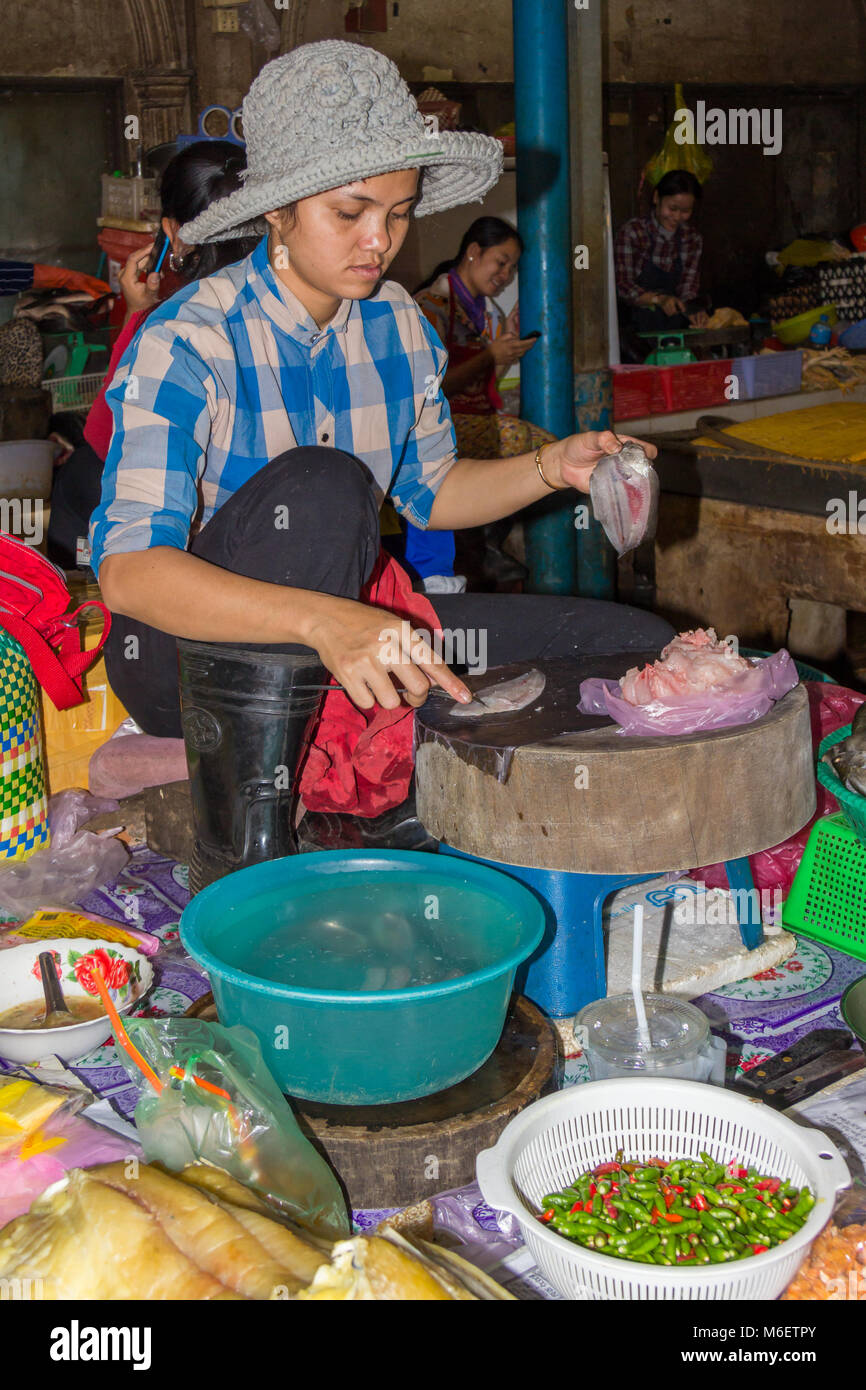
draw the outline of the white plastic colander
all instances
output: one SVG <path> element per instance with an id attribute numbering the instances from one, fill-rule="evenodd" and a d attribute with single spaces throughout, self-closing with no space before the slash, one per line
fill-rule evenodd
<path id="1" fill-rule="evenodd" d="M 493 1208 L 514 1215 L 542 1274 L 565 1296 L 576 1299 L 622 1300 L 689 1299 L 770 1300 L 778 1297 L 793 1277 L 812 1243 L 831 1216 L 837 1192 L 850 1185 L 850 1173 L 835 1144 L 822 1132 L 799 1125 L 762 1105 L 714 1086 L 686 1081 L 627 1078 L 576 1085 L 532 1104 L 508 1124 L 494 1147 L 477 1155 L 477 1177 L 485 1201 Z M 800 1232 L 769 1252 L 724 1264 L 693 1267 L 669 1267 L 629 1262 L 587 1250 L 538 1222 L 542 1196 L 561 1189 L 598 1164 L 610 1161 L 621 1148 L 627 1160 L 697 1158 L 702 1150 L 725 1164 L 733 1160 L 812 1190 L 817 1202 Z"/>

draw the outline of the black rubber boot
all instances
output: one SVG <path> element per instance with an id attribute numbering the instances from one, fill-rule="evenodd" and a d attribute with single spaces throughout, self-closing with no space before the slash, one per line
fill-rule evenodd
<path id="1" fill-rule="evenodd" d="M 196 839 L 189 870 L 190 894 L 194 894 L 213 881 L 243 867 L 298 852 L 294 828 L 298 774 L 325 692 L 306 687 L 323 687 L 331 677 L 315 655 L 290 655 L 248 651 L 179 639 L 181 714 L 190 778 Z"/>

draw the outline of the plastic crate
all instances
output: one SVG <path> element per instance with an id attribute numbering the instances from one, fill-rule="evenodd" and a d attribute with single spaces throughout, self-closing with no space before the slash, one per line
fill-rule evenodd
<path id="1" fill-rule="evenodd" d="M 783 924 L 793 931 L 858 959 L 866 960 L 866 847 L 842 812 L 820 819 L 814 825 L 783 910 Z"/>
<path id="2" fill-rule="evenodd" d="M 70 377 L 50 378 L 42 380 L 43 389 L 50 391 L 52 413 L 63 411 L 87 411 L 95 400 L 101 388 L 105 375 L 104 371 Z"/>
<path id="3" fill-rule="evenodd" d="M 656 368 L 639 365 L 625 365 L 613 367 L 613 419 L 617 421 L 646 417 L 653 414 Z"/>
<path id="4" fill-rule="evenodd" d="M 739 387 L 739 399 L 744 400 L 762 398 L 799 392 L 801 388 L 802 370 L 802 349 L 792 351 L 767 353 L 760 355 L 734 359 L 732 373 L 737 379 Z"/>
<path id="5" fill-rule="evenodd" d="M 727 379 L 733 375 L 733 359 L 721 359 L 656 368 L 652 414 L 659 414 L 677 412 L 724 404 L 727 400 L 726 393 Z"/>
<path id="6" fill-rule="evenodd" d="M 795 666 L 801 681 L 810 681 L 822 683 L 835 684 L 835 678 L 819 669 L 799 660 L 795 660 Z M 739 655 L 745 658 L 766 658 L 774 654 L 768 650 L 739 647 Z"/>
<path id="7" fill-rule="evenodd" d="M 160 206 L 156 178 L 118 178 L 102 174 L 102 217 L 134 221 L 142 220 L 143 210 L 158 210 Z"/>
<path id="8" fill-rule="evenodd" d="M 866 254 L 858 254 L 844 260 L 822 263 L 817 268 L 819 285 L 824 299 L 831 301 L 836 305 L 840 318 L 857 320 L 866 315 Z"/>

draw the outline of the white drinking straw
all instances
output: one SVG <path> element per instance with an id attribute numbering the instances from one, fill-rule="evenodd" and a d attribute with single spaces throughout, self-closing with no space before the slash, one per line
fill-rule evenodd
<path id="1" fill-rule="evenodd" d="M 641 1042 L 648 1051 L 652 1045 L 641 987 L 642 942 L 643 928 L 643 905 L 635 905 L 634 912 L 632 970 L 632 990 Z"/>

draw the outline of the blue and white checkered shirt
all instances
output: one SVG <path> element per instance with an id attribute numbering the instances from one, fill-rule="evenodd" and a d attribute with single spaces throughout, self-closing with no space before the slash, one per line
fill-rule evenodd
<path id="1" fill-rule="evenodd" d="M 406 290 L 385 280 L 367 300 L 343 300 L 333 320 L 321 331 L 301 303 L 274 275 L 265 237 L 250 257 L 188 286 L 151 312 L 122 359 L 106 396 L 115 422 L 103 477 L 102 498 L 91 522 L 94 571 L 106 556 L 164 546 L 186 549 L 190 539 L 249 478 L 289 448 L 321 444 L 355 454 L 371 470 L 379 497 L 390 494 L 396 509 L 418 526 L 426 527 L 437 491 L 457 456 L 449 404 L 440 388 L 448 357 L 437 335 Z"/>

